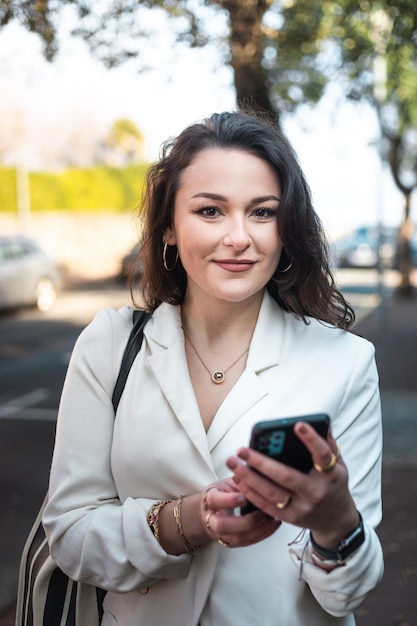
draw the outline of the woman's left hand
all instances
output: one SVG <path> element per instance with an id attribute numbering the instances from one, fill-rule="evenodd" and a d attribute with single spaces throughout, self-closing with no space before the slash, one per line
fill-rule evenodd
<path id="1" fill-rule="evenodd" d="M 317 543 L 325 548 L 333 548 L 358 524 L 359 516 L 348 488 L 348 472 L 329 429 L 327 440 L 323 438 L 307 423 L 299 421 L 294 428 L 296 434 L 309 450 L 312 456 L 314 468 L 306 474 L 285 465 L 249 448 L 242 448 L 236 456 L 228 459 L 227 466 L 233 472 L 235 485 L 243 495 L 259 509 L 274 518 L 311 530 Z"/>
<path id="2" fill-rule="evenodd" d="M 212 540 L 217 541 L 226 547 L 238 547 L 249 546 L 265 539 L 275 533 L 281 522 L 272 518 L 261 511 L 257 511 L 245 516 L 234 515 L 235 507 L 241 507 L 247 504 L 246 499 L 242 497 L 231 478 L 217 481 L 207 486 L 200 496 L 200 513 L 205 532 Z"/>

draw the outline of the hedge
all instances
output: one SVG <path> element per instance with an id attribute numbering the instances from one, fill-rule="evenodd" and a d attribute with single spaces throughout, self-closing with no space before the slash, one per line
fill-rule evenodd
<path id="1" fill-rule="evenodd" d="M 100 166 L 88 169 L 74 168 L 59 172 L 29 172 L 29 180 L 31 207 L 31 211 L 58 210 L 91 211 L 130 211 L 138 206 L 140 200 L 144 178 L 148 164 L 132 165 L 122 169 Z M 16 185 L 16 170 L 12 168 L 0 168 L 0 211 L 17 212 Z"/>

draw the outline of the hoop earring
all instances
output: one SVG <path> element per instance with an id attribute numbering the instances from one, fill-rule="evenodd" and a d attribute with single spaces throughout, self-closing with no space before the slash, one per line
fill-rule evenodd
<path id="1" fill-rule="evenodd" d="M 166 271 L 171 272 L 176 267 L 178 260 L 179 257 L 178 252 L 178 248 L 176 252 L 176 257 L 174 263 L 172 267 L 168 267 L 167 262 L 167 253 L 168 245 L 166 241 L 164 244 L 162 258 L 163 256 L 163 265 Z"/>
<path id="2" fill-rule="evenodd" d="M 289 264 L 285 269 L 281 270 L 279 270 L 280 273 L 284 273 L 288 272 L 291 268 L 293 264 L 294 258 L 293 256 Z"/>

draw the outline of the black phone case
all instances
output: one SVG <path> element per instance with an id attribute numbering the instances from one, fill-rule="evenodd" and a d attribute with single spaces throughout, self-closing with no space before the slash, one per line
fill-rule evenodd
<path id="1" fill-rule="evenodd" d="M 326 438 L 330 422 L 329 416 L 323 413 L 317 414 L 305 415 L 288 418 L 267 420 L 256 423 L 253 427 L 249 446 L 254 449 L 280 462 L 290 466 L 302 472 L 307 473 L 312 469 L 313 465 L 311 454 L 305 446 L 298 438 L 294 432 L 294 426 L 297 422 L 304 421 L 312 425 L 315 429 L 322 437 Z M 256 507 L 250 503 L 241 509 L 241 514 L 245 514 L 256 509 Z"/>

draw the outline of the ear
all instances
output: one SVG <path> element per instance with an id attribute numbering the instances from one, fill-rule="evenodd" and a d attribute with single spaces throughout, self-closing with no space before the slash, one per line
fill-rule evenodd
<path id="1" fill-rule="evenodd" d="M 166 228 L 164 232 L 163 233 L 163 240 L 164 244 L 166 243 L 169 245 L 176 245 L 176 240 L 175 231 L 173 226 L 169 226 L 171 227 Z"/>

